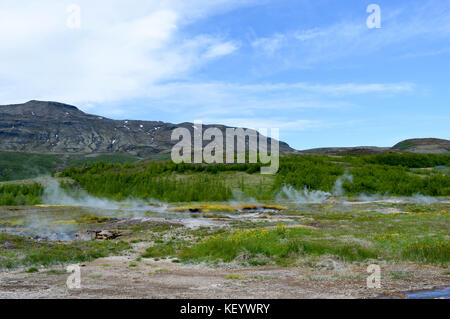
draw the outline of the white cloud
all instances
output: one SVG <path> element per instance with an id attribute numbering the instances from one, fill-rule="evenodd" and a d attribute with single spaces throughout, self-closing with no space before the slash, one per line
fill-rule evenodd
<path id="1" fill-rule="evenodd" d="M 431 1 L 417 5 L 412 4 L 401 9 L 397 9 L 382 7 L 382 29 L 368 29 L 361 17 L 348 19 L 319 28 L 292 30 L 281 33 L 277 32 L 270 36 L 259 37 L 251 42 L 256 54 L 262 52 L 269 56 L 279 60 L 278 63 L 271 63 L 281 68 L 308 68 L 316 64 L 348 57 L 363 56 L 377 52 L 389 46 L 396 45 L 405 51 L 399 55 L 410 54 L 409 41 L 428 41 L 432 39 L 438 41 L 450 38 L 450 13 L 448 9 L 448 4 L 438 1 Z"/>
<path id="2" fill-rule="evenodd" d="M 151 110 L 171 114 L 169 118 L 178 118 L 179 114 L 181 121 L 186 114 L 191 118 L 207 119 L 214 118 L 218 123 L 220 119 L 226 120 L 237 115 L 246 118 L 276 117 L 281 114 L 290 114 L 311 110 L 343 110 L 360 107 L 356 104 L 349 102 L 349 98 L 357 96 L 366 96 L 370 98 L 379 96 L 406 95 L 414 91 L 415 85 L 407 83 L 363 84 L 350 83 L 325 85 L 306 83 L 291 83 L 241 84 L 237 83 L 215 82 L 192 83 L 188 82 L 174 82 L 161 85 L 156 85 L 148 87 L 144 95 L 146 104 L 152 106 Z M 144 114 L 148 111 L 143 108 L 134 111 L 130 103 L 123 103 L 131 117 L 134 112 Z M 118 112 L 112 113 L 107 109 L 104 114 L 108 116 L 116 116 Z"/>
<path id="3" fill-rule="evenodd" d="M 219 43 L 210 47 L 204 56 L 207 58 L 214 58 L 230 54 L 237 50 L 239 48 L 238 47 L 235 43 L 231 42 L 226 42 L 222 43 Z"/>
<path id="4" fill-rule="evenodd" d="M 363 84 L 350 83 L 333 85 L 314 85 L 299 83 L 292 86 L 298 88 L 316 92 L 334 95 L 351 95 L 370 94 L 375 93 L 388 94 L 392 94 L 410 92 L 414 91 L 415 85 L 412 83 L 385 83 Z"/>
<path id="5" fill-rule="evenodd" d="M 254 40 L 251 44 L 254 48 L 268 55 L 272 55 L 277 51 L 283 47 L 287 38 L 285 35 L 279 34 L 275 34 L 274 36 L 270 37 L 261 38 Z"/>
<path id="6" fill-rule="evenodd" d="M 325 32 L 320 30 L 321 29 L 312 29 L 308 30 L 301 30 L 293 33 L 294 38 L 300 41 L 305 41 L 313 39 L 325 35 Z"/>
<path id="7" fill-rule="evenodd" d="M 273 83 L 245 84 L 221 82 L 173 82 L 158 86 L 151 87 L 148 96 L 157 99 L 170 101 L 172 99 L 176 100 L 186 98 L 193 103 L 210 105 L 219 102 L 238 100 L 244 102 L 250 99 L 260 97 L 262 101 L 274 101 L 281 102 L 291 98 L 295 99 L 297 104 L 300 108 L 317 107 L 329 107 L 331 105 L 307 103 L 308 97 L 327 96 L 335 97 L 360 95 L 369 94 L 381 94 L 386 95 L 411 93 L 415 88 L 414 83 L 375 83 L 361 84 L 355 83 L 333 84 L 314 84 L 305 82 L 289 83 Z M 287 108 L 291 107 L 291 103 L 279 103 L 273 106 L 279 108 Z M 257 107 L 263 109 L 262 104 Z M 246 107 L 251 108 L 251 104 Z"/>
<path id="8" fill-rule="evenodd" d="M 182 78 L 191 70 L 210 61 L 232 53 L 239 48 L 235 42 L 208 34 L 189 36 L 182 32 L 185 25 L 212 14 L 229 10 L 238 6 L 246 5 L 251 1 L 221 0 L 216 1 L 194 0 L 188 2 L 179 0 L 159 1 L 137 1 L 101 0 L 95 1 L 79 0 L 75 2 L 81 9 L 81 29 L 69 29 L 66 24 L 69 13 L 65 10 L 72 1 L 46 0 L 35 2 L 24 0 L 3 0 L 0 4 L 0 83 L 3 88 L 0 92 L 1 104 L 19 102 L 30 99 L 57 100 L 69 103 L 98 103 L 133 98 L 145 95 L 148 88 L 161 81 Z"/>

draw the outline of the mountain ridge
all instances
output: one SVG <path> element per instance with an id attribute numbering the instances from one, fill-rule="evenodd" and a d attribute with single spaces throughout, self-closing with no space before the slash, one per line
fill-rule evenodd
<path id="1" fill-rule="evenodd" d="M 171 141 L 171 133 L 173 129 L 180 127 L 188 128 L 193 136 L 193 123 L 187 122 L 176 124 L 159 121 L 124 120 L 114 120 L 102 116 L 85 113 L 75 106 L 57 102 L 32 100 L 22 104 L 0 105 L 0 151 L 8 151 L 42 153 L 121 153 L 144 157 L 169 153 L 176 141 Z M 286 143 L 280 141 L 280 154 L 313 155 L 350 155 L 379 154 L 391 152 L 422 153 L 432 153 L 437 154 L 450 153 L 450 140 L 431 138 L 415 138 L 402 141 L 391 147 L 362 146 L 354 147 L 326 147 L 303 150 L 294 150 Z M 229 126 L 221 125 L 204 125 L 204 129 L 211 127 L 217 127 L 224 133 Z"/>
<path id="2" fill-rule="evenodd" d="M 0 105 L 0 151 L 9 151 L 49 153 L 125 153 L 142 157 L 158 154 L 168 153 L 178 141 L 171 141 L 172 130 L 179 127 L 187 128 L 193 137 L 193 123 L 187 122 L 176 124 L 159 121 L 115 120 L 100 116 L 85 113 L 74 106 L 57 102 L 32 100 L 22 104 Z M 280 153 L 285 154 L 295 151 L 286 143 L 280 141 Z M 224 133 L 229 126 L 221 125 L 203 125 L 204 130 L 210 127 L 217 127 Z M 271 145 L 271 138 L 267 144 Z"/>

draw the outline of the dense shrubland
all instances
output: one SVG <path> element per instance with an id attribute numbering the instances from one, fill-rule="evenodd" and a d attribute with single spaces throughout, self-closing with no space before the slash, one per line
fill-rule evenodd
<path id="1" fill-rule="evenodd" d="M 249 183 L 250 177 L 260 171 L 261 164 L 223 164 L 211 165 L 189 164 L 176 164 L 169 161 L 132 164 L 118 164 L 96 163 L 77 168 L 73 167 L 62 172 L 61 176 L 71 178 L 91 194 L 116 199 L 123 199 L 127 197 L 148 198 L 170 201 L 220 201 L 231 199 L 233 195 L 233 188 L 238 188 L 245 193 L 259 199 L 269 199 L 274 197 L 284 185 L 290 185 L 297 189 L 305 188 L 331 192 L 337 179 L 346 172 L 353 176 L 353 181 L 345 181 L 343 186 L 347 195 L 357 195 L 363 193 L 371 193 L 410 196 L 418 193 L 431 196 L 450 196 L 450 176 L 438 170 L 433 170 L 426 174 L 417 174 L 412 168 L 444 166 L 449 164 L 450 155 L 391 154 L 335 157 L 323 156 L 288 156 L 280 158 L 280 170 L 267 186 L 261 183 Z M 233 173 L 246 173 L 236 175 L 237 183 L 231 184 L 226 176 Z"/>
<path id="2" fill-rule="evenodd" d="M 0 182 L 3 181 L 17 180 L 35 177 L 44 174 L 51 174 L 62 161 L 58 155 L 52 155 L 34 154 L 10 152 L 0 152 Z"/>
<path id="3" fill-rule="evenodd" d="M 184 163 L 176 164 L 170 161 L 154 161 L 134 163 L 120 163 L 96 162 L 68 168 L 58 174 L 62 177 L 68 177 L 75 181 L 74 187 L 80 187 L 95 196 L 119 200 L 131 197 L 146 199 L 155 199 L 172 202 L 185 201 L 225 201 L 235 197 L 236 191 L 243 196 L 250 196 L 260 200 L 269 200 L 275 198 L 284 185 L 290 185 L 298 190 L 308 189 L 332 192 L 337 179 L 344 174 L 352 175 L 352 180 L 343 180 L 343 188 L 347 196 L 356 196 L 360 194 L 382 194 L 402 196 L 411 196 L 417 194 L 432 196 L 450 196 L 450 179 L 448 167 L 450 167 L 450 155 L 418 154 L 401 154 L 394 153 L 390 154 L 336 157 L 332 156 L 286 156 L 280 158 L 280 169 L 276 175 L 267 178 L 259 174 L 262 164 L 188 164 Z M 23 186 L 4 185 L 0 189 L 0 205 L 20 205 L 38 203 L 43 190 L 39 185 Z"/>
<path id="4" fill-rule="evenodd" d="M 87 154 L 41 154 L 33 153 L 11 152 L 0 152 L 0 182 L 33 178 L 44 175 L 51 175 L 58 170 L 72 166 L 79 167 L 97 162 L 112 163 L 116 163 L 123 164 L 127 162 L 135 163 L 140 159 L 135 156 L 120 154 L 105 154 L 94 156 Z"/>
<path id="5" fill-rule="evenodd" d="M 5 184 L 0 186 L 0 205 L 6 206 L 27 205 L 32 205 L 40 203 L 41 197 L 45 189 L 40 184 L 24 185 Z"/>
<path id="6" fill-rule="evenodd" d="M 380 154 L 373 156 L 368 156 L 368 155 L 359 157 L 366 163 L 375 164 L 394 166 L 401 166 L 411 168 L 424 168 L 440 166 L 450 166 L 450 154 L 413 154 L 391 153 L 385 154 Z"/>
<path id="7" fill-rule="evenodd" d="M 73 175 L 70 176 L 90 194 L 99 197 L 105 197 L 116 200 L 122 200 L 128 198 L 155 199 L 173 202 L 182 201 L 223 201 L 231 198 L 231 188 L 218 178 L 214 178 L 207 175 L 202 175 L 185 178 L 179 178 L 168 176 L 160 176 L 143 173 L 136 173 L 132 174 L 120 172 L 111 172 L 104 174 L 95 174 Z"/>

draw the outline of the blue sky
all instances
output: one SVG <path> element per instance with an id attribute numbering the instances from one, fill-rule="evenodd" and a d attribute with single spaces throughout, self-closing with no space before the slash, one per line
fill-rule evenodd
<path id="1" fill-rule="evenodd" d="M 74 104 L 84 111 L 117 119 L 161 120 L 176 123 L 194 120 L 255 128 L 280 128 L 280 139 L 299 149 L 330 146 L 356 146 L 361 145 L 390 146 L 405 138 L 424 137 L 450 138 L 450 0 L 371 1 L 357 0 L 260 0 L 122 1 L 118 0 L 78 1 L 44 0 L 37 2 L 29 0 L 4 0 L 0 5 L 0 104 L 19 103 L 32 99 L 53 100 Z M 377 4 L 381 9 L 381 29 L 369 29 L 365 23 L 369 15 L 366 10 L 369 4 Z M 70 4 L 76 4 L 80 11 L 79 28 L 69 27 L 66 20 L 75 12 L 67 9 Z"/>

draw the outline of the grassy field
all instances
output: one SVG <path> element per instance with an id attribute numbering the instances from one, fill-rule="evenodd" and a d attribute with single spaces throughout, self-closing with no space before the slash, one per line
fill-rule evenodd
<path id="1" fill-rule="evenodd" d="M 68 242 L 36 241 L 28 238 L 5 234 L 0 234 L 0 268 L 35 267 L 86 261 L 105 256 L 122 254 L 136 244 L 141 247 L 139 261 L 146 258 L 167 259 L 188 264 L 205 263 L 212 265 L 231 263 L 242 267 L 272 265 L 293 267 L 316 264 L 324 260 L 349 263 L 409 262 L 434 265 L 445 268 L 449 266 L 450 259 L 449 228 L 450 204 L 401 204 L 379 203 L 349 206 L 343 206 L 337 203 L 297 205 L 289 204 L 288 209 L 282 212 L 265 213 L 253 218 L 228 218 L 226 214 L 243 214 L 230 211 L 226 205 L 217 203 L 213 205 L 202 205 L 209 208 L 197 213 L 184 212 L 186 219 L 205 218 L 215 222 L 216 226 L 192 229 L 164 220 L 146 222 L 121 223 L 113 227 L 124 234 L 119 240 L 108 241 Z M 103 222 L 102 227 L 107 227 L 103 218 L 88 214 L 76 207 L 52 208 L 52 212 L 60 209 L 64 214 L 56 218 L 52 225 L 68 225 L 89 224 L 98 225 L 99 221 Z M 8 227 L 26 227 L 10 218 Z M 43 208 L 46 217 L 50 216 L 48 209 Z M 145 216 L 152 216 L 149 211 Z"/>
<path id="2" fill-rule="evenodd" d="M 92 260 L 98 258 L 120 253 L 122 251 L 131 247 L 123 241 L 113 242 L 102 242 L 98 241 L 65 243 L 45 242 L 38 242 L 24 237 L 5 234 L 0 234 L 0 269 L 12 269 L 20 267 L 43 266 L 48 266 L 58 264 L 66 264 L 83 262 Z"/>
<path id="3" fill-rule="evenodd" d="M 160 241 L 146 251 L 143 257 L 176 257 L 185 262 L 218 261 L 231 262 L 237 260 L 246 265 L 257 265 L 276 264 L 286 266 L 298 265 L 307 257 L 329 256 L 348 262 L 372 260 L 405 261 L 434 264 L 446 267 L 450 261 L 450 245 L 448 240 L 449 208 L 438 205 L 432 206 L 409 205 L 402 208 L 412 209 L 403 213 L 385 214 L 373 211 L 355 210 L 350 212 L 328 211 L 325 205 L 311 212 L 291 211 L 284 213 L 291 216 L 291 221 L 287 223 L 271 223 L 269 219 L 249 222 L 236 221 L 230 231 L 222 230 L 215 233 L 199 232 L 194 244 L 184 241 Z"/>

